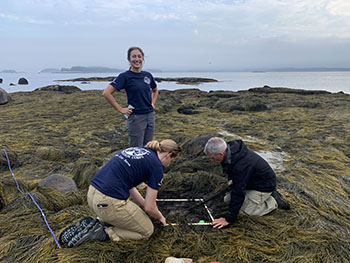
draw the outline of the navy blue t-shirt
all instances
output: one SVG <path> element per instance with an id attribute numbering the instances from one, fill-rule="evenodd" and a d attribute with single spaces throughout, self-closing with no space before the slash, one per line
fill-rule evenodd
<path id="1" fill-rule="evenodd" d="M 152 102 L 151 89 L 155 89 L 157 86 L 153 77 L 149 72 L 143 71 L 137 73 L 129 70 L 120 74 L 119 74 L 117 78 L 113 80 L 110 84 L 118 91 L 125 89 L 127 94 L 128 104 L 134 106 L 133 114 L 143 114 L 148 113 L 154 111 L 154 108 L 152 106 Z"/>
<path id="2" fill-rule="evenodd" d="M 117 154 L 96 173 L 90 184 L 105 195 L 122 200 L 126 200 L 130 195 L 129 190 L 143 182 L 147 183 L 148 186 L 158 191 L 162 183 L 164 167 L 158 157 L 157 153 L 150 149 L 142 147 L 131 147 Z"/>

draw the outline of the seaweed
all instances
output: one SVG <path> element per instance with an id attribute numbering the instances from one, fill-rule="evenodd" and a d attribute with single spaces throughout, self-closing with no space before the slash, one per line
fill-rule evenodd
<path id="1" fill-rule="evenodd" d="M 242 138 L 252 150 L 263 152 L 278 153 L 277 181 L 279 190 L 292 206 L 290 211 L 277 210 L 263 217 L 240 215 L 235 223 L 229 227 L 219 230 L 206 226 L 189 226 L 188 221 L 208 220 L 206 211 L 201 206 L 191 210 L 188 204 L 178 204 L 173 207 L 162 204 L 158 204 L 170 223 L 177 221 L 178 225 L 162 227 L 155 222 L 155 231 L 149 240 L 111 242 L 89 241 L 74 249 L 58 248 L 45 224 L 40 212 L 27 195 L 21 196 L 7 166 L 7 161 L 1 152 L 0 161 L 0 262 L 139 262 L 163 262 L 169 256 L 193 258 L 195 262 L 202 263 L 217 261 L 224 263 L 245 262 L 340 262 L 350 262 L 350 206 L 349 202 L 350 142 L 350 96 L 343 93 L 292 92 L 288 90 L 268 88 L 270 89 L 235 92 L 206 92 L 195 89 L 185 89 L 173 91 L 161 91 L 156 106 L 156 126 L 155 139 L 174 138 L 183 148 L 181 155 L 165 169 L 164 181 L 157 198 L 208 198 L 226 185 L 226 178 L 217 164 L 211 162 L 202 152 L 204 138 L 216 135 L 228 140 Z M 68 94 L 58 91 L 12 92 L 10 102 L 0 107 L 0 147 L 8 151 L 14 173 L 22 190 L 31 193 L 42 208 L 56 237 L 69 225 L 88 215 L 94 216 L 87 206 L 86 197 L 87 187 L 94 173 L 117 152 L 128 147 L 125 121 L 100 95 L 101 91 L 91 90 Z M 64 195 L 54 189 L 43 189 L 38 187 L 38 183 L 52 173 L 59 173 L 73 178 L 79 189 Z M 207 203 L 215 218 L 224 215 L 227 208 L 222 194 Z M 196 114 L 183 114 L 176 109 L 190 104 Z M 126 105 L 125 93 L 117 93 L 118 100 Z"/>

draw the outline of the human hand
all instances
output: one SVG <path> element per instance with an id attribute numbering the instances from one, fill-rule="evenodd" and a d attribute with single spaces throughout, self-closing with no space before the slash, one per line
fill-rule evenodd
<path id="1" fill-rule="evenodd" d="M 122 108 L 121 108 L 120 112 L 125 115 L 130 116 L 132 114 L 134 107 L 130 106 L 132 107 Z"/>
<path id="2" fill-rule="evenodd" d="M 164 226 L 166 226 L 166 219 L 163 215 L 159 220 L 160 223 Z"/>
<path id="3" fill-rule="evenodd" d="M 214 219 L 212 223 L 213 227 L 213 228 L 217 228 L 221 229 L 221 228 L 226 226 L 229 225 L 229 221 L 228 223 L 225 218 L 221 217 L 223 218 Z"/>

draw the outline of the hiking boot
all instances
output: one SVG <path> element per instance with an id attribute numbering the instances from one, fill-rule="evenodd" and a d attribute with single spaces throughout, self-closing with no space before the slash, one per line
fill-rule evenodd
<path id="1" fill-rule="evenodd" d="M 101 241 L 106 240 L 107 234 L 105 233 L 103 225 L 96 219 L 93 219 L 90 223 L 90 224 L 86 226 L 86 228 L 76 234 L 68 243 L 68 247 L 70 248 L 79 246 L 81 244 L 86 241 L 93 240 L 97 240 Z"/>
<path id="2" fill-rule="evenodd" d="M 280 193 L 276 190 L 274 191 L 273 191 L 271 195 L 276 201 L 279 209 L 288 210 L 290 210 L 290 205 L 288 201 L 284 199 L 283 198 Z"/>
<path id="3" fill-rule="evenodd" d="M 61 234 L 60 235 L 59 240 L 60 244 L 68 243 L 76 234 L 84 229 L 90 224 L 93 219 L 92 217 L 85 217 L 82 219 L 77 223 L 70 226 L 63 230 Z"/>

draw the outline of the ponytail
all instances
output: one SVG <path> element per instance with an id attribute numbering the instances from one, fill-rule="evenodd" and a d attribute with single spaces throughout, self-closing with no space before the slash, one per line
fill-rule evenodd
<path id="1" fill-rule="evenodd" d="M 154 140 L 155 141 L 151 141 L 146 144 L 145 147 L 150 149 L 154 151 L 160 151 L 160 143 L 158 141 Z"/>
<path id="2" fill-rule="evenodd" d="M 170 152 L 172 157 L 176 157 L 181 150 L 181 147 L 178 146 L 175 141 L 174 141 L 170 139 L 165 139 L 160 142 L 156 141 L 151 141 L 147 143 L 145 147 L 149 148 L 152 150 L 160 152 Z"/>

